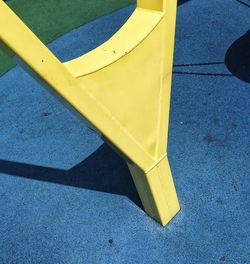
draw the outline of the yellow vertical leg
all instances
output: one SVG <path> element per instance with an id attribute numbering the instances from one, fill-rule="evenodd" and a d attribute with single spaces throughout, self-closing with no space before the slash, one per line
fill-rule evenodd
<path id="1" fill-rule="evenodd" d="M 138 192 L 146 212 L 150 216 L 163 225 L 165 225 L 179 212 L 180 208 L 174 184 L 169 164 L 167 157 L 164 157 L 152 168 L 148 171 L 144 171 L 137 166 L 133 164 L 128 164 L 129 169 L 131 173 Z"/>

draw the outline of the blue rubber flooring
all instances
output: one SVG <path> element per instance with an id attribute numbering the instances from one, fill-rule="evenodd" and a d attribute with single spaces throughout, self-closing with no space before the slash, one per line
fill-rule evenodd
<path id="1" fill-rule="evenodd" d="M 192 0 L 182 2 L 178 9 L 174 72 L 173 81 L 170 130 L 168 151 L 173 174 L 182 210 L 167 227 L 163 228 L 144 213 L 128 170 L 125 163 L 96 136 L 20 68 L 16 67 L 0 79 L 0 264 L 35 264 L 130 263 L 162 264 L 229 263 L 236 264 L 250 263 L 250 125 L 250 82 L 249 78 L 250 48 L 250 0 Z M 133 11 L 133 6 L 111 14 L 72 31 L 49 45 L 50 49 L 64 62 L 96 47 L 116 32 Z"/>

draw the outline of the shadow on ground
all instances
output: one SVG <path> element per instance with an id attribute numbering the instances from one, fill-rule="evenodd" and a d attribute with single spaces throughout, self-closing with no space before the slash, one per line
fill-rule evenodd
<path id="1" fill-rule="evenodd" d="M 86 159 L 72 168 L 68 170 L 59 169 L 33 165 L 4 160 L 0 160 L 0 173 L 4 173 L 12 176 L 16 176 L 25 178 L 70 186 L 98 191 L 120 195 L 126 196 L 137 205 L 142 208 L 142 206 L 130 173 L 125 162 L 105 144 L 104 144 Z"/>
<path id="2" fill-rule="evenodd" d="M 233 43 L 228 50 L 225 57 L 225 63 L 231 73 L 236 77 L 243 81 L 250 83 L 250 34 L 250 30 L 247 31 L 247 32 Z"/>
<path id="3" fill-rule="evenodd" d="M 178 5 L 181 5 L 191 0 L 178 0 Z"/>

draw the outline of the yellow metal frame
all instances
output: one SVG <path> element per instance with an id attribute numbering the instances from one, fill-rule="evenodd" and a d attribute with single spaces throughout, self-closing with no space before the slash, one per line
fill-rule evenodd
<path id="1" fill-rule="evenodd" d="M 92 125 L 95 130 L 125 158 L 135 183 L 146 212 L 163 225 L 167 224 L 180 209 L 166 153 L 168 133 L 169 112 L 172 72 L 176 10 L 176 0 L 138 0 L 136 9 L 129 19 L 117 33 L 106 42 L 94 50 L 80 57 L 62 64 L 35 35 L 13 12 L 4 2 L 0 0 L 0 41 L 22 60 L 27 67 L 47 84 L 58 95 L 63 99 Z"/>

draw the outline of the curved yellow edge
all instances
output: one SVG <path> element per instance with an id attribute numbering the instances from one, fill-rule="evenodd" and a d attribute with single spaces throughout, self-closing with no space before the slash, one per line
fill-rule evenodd
<path id="1" fill-rule="evenodd" d="M 80 77 L 92 73 L 110 65 L 125 56 L 134 49 L 142 42 L 145 40 L 158 24 L 164 16 L 163 12 L 156 11 L 152 11 L 145 9 L 141 8 L 137 8 L 128 20 L 118 32 L 114 35 L 106 42 L 95 49 L 80 57 L 65 63 L 64 64 L 74 77 Z"/>
<path id="2" fill-rule="evenodd" d="M 54 92 L 58 95 L 82 116 L 101 134 L 105 141 L 112 145 L 127 162 L 146 212 L 163 225 L 167 224 L 180 209 L 166 153 L 168 132 L 169 113 L 172 72 L 176 12 L 177 0 L 138 0 L 136 10 L 125 24 L 112 38 L 96 49 L 80 57 L 62 64 L 31 31 L 8 7 L 4 2 L 0 0 L 0 41 L 22 60 L 28 68 L 52 88 Z"/>

